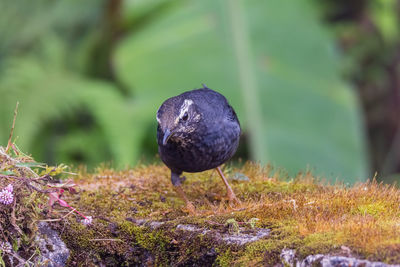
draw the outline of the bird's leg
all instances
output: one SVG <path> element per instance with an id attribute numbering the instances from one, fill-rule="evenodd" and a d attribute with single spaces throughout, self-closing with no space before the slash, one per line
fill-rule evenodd
<path id="1" fill-rule="evenodd" d="M 239 204 L 241 204 L 241 201 L 237 198 L 235 194 L 228 183 L 228 182 L 225 177 L 220 167 L 217 167 L 216 169 L 224 183 L 227 191 L 227 196 L 229 200 L 230 203 Z"/>
<path id="2" fill-rule="evenodd" d="M 186 204 L 186 208 L 190 214 L 194 214 L 195 212 L 195 208 L 191 202 L 190 202 L 182 188 L 181 183 L 186 179 L 183 177 L 181 178 L 179 173 L 178 173 L 171 171 L 171 180 L 176 192 L 177 192 L 180 197 L 184 200 Z"/>

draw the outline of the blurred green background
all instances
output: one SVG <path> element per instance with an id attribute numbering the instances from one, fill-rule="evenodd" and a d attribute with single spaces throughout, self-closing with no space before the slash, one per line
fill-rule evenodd
<path id="1" fill-rule="evenodd" d="M 32 154 L 36 160 L 51 163 L 87 164 L 90 168 L 102 162 L 111 162 L 116 168 L 157 160 L 156 129 L 155 113 L 164 99 L 187 90 L 201 87 L 201 83 L 224 94 L 238 113 L 244 132 L 236 159 L 251 159 L 285 169 L 290 174 L 307 169 L 318 175 L 350 182 L 366 179 L 378 171 L 378 178 L 389 182 L 397 180 L 400 169 L 400 0 L 319 0 L 293 1 L 271 0 L 107 0 L 0 0 L 0 39 L 0 143 L 6 145 L 16 102 L 20 103 L 14 136 L 20 148 Z"/>

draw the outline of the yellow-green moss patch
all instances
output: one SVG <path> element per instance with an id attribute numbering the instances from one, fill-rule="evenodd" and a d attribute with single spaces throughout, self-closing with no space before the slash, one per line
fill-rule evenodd
<path id="1" fill-rule="evenodd" d="M 392 262 L 396 259 L 395 252 L 399 252 L 400 220 L 400 194 L 398 189 L 373 182 L 363 183 L 350 188 L 339 185 L 328 185 L 320 183 L 307 172 L 284 182 L 268 168 L 262 168 L 257 165 L 248 163 L 239 169 L 229 169 L 226 173 L 228 177 L 239 171 L 248 177 L 250 181 L 231 181 L 232 188 L 243 202 L 240 206 L 230 207 L 226 201 L 224 187 L 220 179 L 214 171 L 186 175 L 187 179 L 183 186 L 186 193 L 197 209 L 197 215 L 189 215 L 182 210 L 184 203 L 175 192 L 170 181 L 170 172 L 166 167 L 157 165 L 141 166 L 134 169 L 119 171 L 108 169 L 101 169 L 93 174 L 82 174 L 74 181 L 82 188 L 79 194 L 69 196 L 67 200 L 75 207 L 94 217 L 93 227 L 76 226 L 75 218 L 69 218 L 66 227 L 68 234 L 80 234 L 76 241 L 64 235 L 67 243 L 92 249 L 92 254 L 102 255 L 115 253 L 122 255 L 124 249 L 142 249 L 141 253 L 149 253 L 153 256 L 146 258 L 156 265 L 192 263 L 196 260 L 201 261 L 206 255 L 211 255 L 207 260 L 213 260 L 221 266 L 233 264 L 273 264 L 278 262 L 282 249 L 295 249 L 299 257 L 320 253 L 339 253 L 342 246 L 348 247 L 353 255 L 370 259 Z M 202 229 L 214 230 L 223 233 L 229 230 L 229 222 L 238 222 L 240 229 L 265 228 L 272 229 L 269 236 L 255 242 L 241 246 L 227 246 L 222 243 L 214 243 L 201 233 L 192 234 L 175 230 L 178 224 L 193 225 Z M 138 220 L 142 220 L 166 223 L 155 229 L 146 224 L 140 225 L 134 223 Z M 105 239 L 117 239 L 121 241 L 107 241 L 99 247 L 93 243 L 94 236 L 100 236 Z M 141 260 L 139 256 L 132 255 L 123 259 L 127 261 Z M 81 257 L 75 253 L 72 258 L 73 262 Z M 382 251 L 386 251 L 386 257 L 382 257 Z"/>

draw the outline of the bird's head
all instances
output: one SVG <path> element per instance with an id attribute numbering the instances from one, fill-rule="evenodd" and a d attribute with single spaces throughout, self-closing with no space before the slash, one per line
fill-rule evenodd
<path id="1" fill-rule="evenodd" d="M 202 117 L 194 100 L 189 98 L 183 99 L 179 97 L 174 97 L 166 100 L 160 107 L 156 117 L 161 131 L 162 137 L 162 144 L 165 145 L 167 144 L 169 140 L 180 140 L 184 142 L 186 137 L 191 133 L 195 131 Z"/>

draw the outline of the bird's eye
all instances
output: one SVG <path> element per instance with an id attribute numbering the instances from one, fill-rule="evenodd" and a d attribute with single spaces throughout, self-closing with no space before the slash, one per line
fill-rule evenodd
<path id="1" fill-rule="evenodd" d="M 188 119 L 188 114 L 186 111 L 182 117 L 182 120 L 185 121 L 189 120 Z"/>

